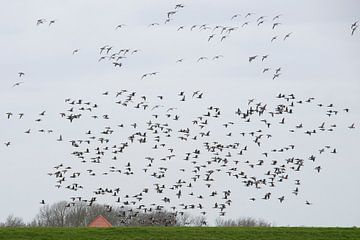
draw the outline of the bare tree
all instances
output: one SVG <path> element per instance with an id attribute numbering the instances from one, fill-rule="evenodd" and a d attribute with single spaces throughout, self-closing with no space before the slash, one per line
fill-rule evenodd
<path id="1" fill-rule="evenodd" d="M 205 226 L 207 225 L 207 221 L 205 216 L 196 216 L 194 217 L 193 218 L 193 226 Z"/>
<path id="2" fill-rule="evenodd" d="M 74 205 L 74 206 L 69 207 L 65 219 L 66 225 L 70 227 L 75 227 L 86 226 L 88 225 L 88 221 L 87 217 L 88 213 L 87 207 L 85 203 L 79 202 L 79 203 Z"/>
<path id="3" fill-rule="evenodd" d="M 177 220 L 176 226 L 206 226 L 207 224 L 206 217 L 202 215 L 203 216 L 194 216 L 190 214 L 185 212 L 178 215 L 176 220 Z"/>
<path id="4" fill-rule="evenodd" d="M 78 202 L 75 204 L 71 204 L 65 201 L 61 201 L 50 205 L 44 205 L 40 210 L 38 214 L 35 219 L 39 226 L 52 227 L 76 227 L 87 226 L 96 216 L 101 215 L 107 218 L 111 223 L 116 225 L 116 213 L 113 213 L 107 208 L 104 205 L 94 204 L 90 206 L 83 202 Z"/>
<path id="5" fill-rule="evenodd" d="M 227 227 L 270 227 L 273 225 L 272 224 L 262 219 L 256 219 L 249 217 L 243 217 L 245 218 L 231 219 L 224 219 L 218 218 L 215 220 L 215 224 L 216 226 Z"/>
<path id="6" fill-rule="evenodd" d="M 39 214 L 37 215 L 36 220 L 39 222 L 40 226 L 51 227 L 62 227 L 66 226 L 65 221 L 66 223 L 66 216 L 68 209 L 68 203 L 65 201 L 60 201 L 50 206 L 48 205 L 43 206 L 40 210 Z"/>
<path id="7" fill-rule="evenodd" d="M 22 218 L 14 216 L 15 215 L 9 215 L 6 219 L 5 223 L 3 223 L 3 226 L 8 227 L 25 227 L 26 225 Z"/>
<path id="8" fill-rule="evenodd" d="M 180 214 L 178 214 L 177 219 L 177 225 L 180 226 L 190 226 L 193 224 L 193 220 L 192 216 L 189 213 L 183 212 Z"/>
<path id="9" fill-rule="evenodd" d="M 45 204 L 40 210 L 38 214 L 32 223 L 33 226 L 56 227 L 82 227 L 86 226 L 99 215 L 103 216 L 114 226 L 171 226 L 175 225 L 177 221 L 174 213 L 163 211 L 151 211 L 147 212 L 135 210 L 130 208 L 104 205 L 94 203 L 90 206 L 84 202 L 69 203 L 64 201 L 61 201 L 50 206 Z"/>
<path id="10" fill-rule="evenodd" d="M 33 227 L 31 228 L 36 227 L 40 227 L 41 225 L 38 221 L 37 219 L 33 219 L 33 220 L 25 225 L 28 227 Z"/>
<path id="11" fill-rule="evenodd" d="M 176 215 L 177 214 L 164 211 L 160 211 L 156 210 L 158 211 L 153 211 L 145 213 L 137 212 L 136 213 L 129 216 L 130 217 L 129 221 L 130 220 L 127 224 L 127 225 L 134 226 L 175 226 L 177 222 Z"/>

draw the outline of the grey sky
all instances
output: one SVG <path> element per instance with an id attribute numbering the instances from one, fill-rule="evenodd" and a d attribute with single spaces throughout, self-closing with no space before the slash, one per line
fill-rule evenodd
<path id="1" fill-rule="evenodd" d="M 291 181 L 273 190 L 274 199 L 265 202 L 260 199 L 266 191 L 247 188 L 225 175 L 219 175 L 215 184 L 219 192 L 231 188 L 233 202 L 225 217 L 234 218 L 241 216 L 261 217 L 278 225 L 341 226 L 360 225 L 360 216 L 358 183 L 360 179 L 357 149 L 360 135 L 360 86 L 359 82 L 360 66 L 360 29 L 351 36 L 350 25 L 360 18 L 358 1 L 294 1 L 280 0 L 262 1 L 227 0 L 221 1 L 190 0 L 178 1 L 159 0 L 141 1 L 39 1 L 1 1 L 0 16 L 0 75 L 2 86 L 0 90 L 0 150 L 1 156 L 0 179 L 0 222 L 12 213 L 30 221 L 38 211 L 41 198 L 51 203 L 74 196 L 73 192 L 55 188 L 55 179 L 46 175 L 58 164 L 62 163 L 82 172 L 89 168 L 72 157 L 68 140 L 83 138 L 86 130 L 92 129 L 100 131 L 107 125 L 138 123 L 141 130 L 146 128 L 145 122 L 151 118 L 152 112 L 144 113 L 116 106 L 114 94 L 122 89 L 137 92 L 137 99 L 146 94 L 152 105 L 162 104 L 168 107 L 176 107 L 182 121 L 173 124 L 174 130 L 191 126 L 191 121 L 211 105 L 222 107 L 222 118 L 211 126 L 217 140 L 226 142 L 239 141 L 250 146 L 251 139 L 227 139 L 220 124 L 236 120 L 233 113 L 238 107 L 246 109 L 248 99 L 255 98 L 257 102 L 267 103 L 271 109 L 280 101 L 274 97 L 279 93 L 294 94 L 298 99 L 316 98 L 313 104 L 299 106 L 293 115 L 288 116 L 286 128 L 275 126 L 268 131 L 275 136 L 260 152 L 254 147 L 248 157 L 256 162 L 263 151 L 295 144 L 295 154 L 306 158 L 326 145 L 336 147 L 338 154 L 322 156 L 319 162 L 323 169 L 319 174 L 313 169 L 317 163 L 306 165 L 300 175 L 291 175 Z M 133 146 L 116 165 L 121 169 L 130 160 L 138 171 L 136 176 L 101 176 L 113 163 L 109 161 L 95 167 L 99 173 L 95 180 L 83 174 L 78 181 L 86 187 L 83 192 L 74 194 L 89 197 L 97 185 L 118 187 L 134 195 L 154 179 L 143 175 L 142 169 L 144 156 L 150 153 L 161 159 L 164 153 L 157 155 L 150 149 Z M 72 124 L 60 118 L 59 113 L 68 110 L 65 98 L 82 99 L 99 104 L 98 114 L 111 114 L 110 121 L 93 121 L 88 114 Z M 176 149 L 177 158 L 172 163 L 159 163 L 170 168 L 170 177 L 160 180 L 171 186 L 177 179 L 177 168 L 193 169 L 182 162 L 183 152 L 202 146 L 170 142 Z M 107 60 L 98 62 L 100 47 L 106 45 L 113 46 L 114 52 L 126 48 L 141 50 L 123 60 L 122 68 L 116 68 Z M 337 124 L 336 131 L 309 137 L 302 134 L 289 134 L 288 130 L 301 122 L 309 128 L 315 128 L 325 121 L 327 125 Z M 219 32 L 208 42 L 213 30 L 190 30 L 191 26 L 204 24 L 212 28 L 217 25 L 239 27 L 221 42 Z M 317 103 L 334 104 L 337 109 L 350 108 L 349 113 L 329 118 L 316 107 Z M 178 93 L 183 90 L 190 96 L 196 89 L 204 93 L 203 99 L 180 103 Z M 165 25 L 166 13 L 180 2 L 186 6 L 175 14 L 172 21 Z M 233 132 L 250 131 L 264 126 L 254 123 L 250 126 L 239 123 L 233 128 Z M 301 193 L 297 198 L 292 195 L 293 179 L 302 178 Z M 127 127 L 111 137 L 113 141 L 125 139 L 133 131 Z M 264 62 L 259 59 L 249 64 L 249 55 L 270 55 Z M 41 18 L 57 21 L 49 27 L 48 22 L 36 27 L 36 21 Z M 272 30 L 272 17 L 282 14 L 279 20 L 282 24 Z M 145 201 L 163 203 L 157 194 L 150 194 Z M 209 202 L 208 217 L 211 221 L 217 217 L 218 211 L 213 211 Z M 282 68 L 280 77 L 272 81 L 275 68 Z M 261 16 L 266 16 L 264 24 L 256 27 L 256 20 Z M 141 80 L 141 75 L 150 72 L 159 72 L 158 74 Z M 194 188 L 194 195 L 207 193 L 207 189 Z M 41 123 L 34 122 L 45 109 L 46 115 Z M 37 133 L 38 129 L 53 129 L 53 134 Z M 282 195 L 288 196 L 281 205 L 276 198 Z M 24 119 L 18 121 L 16 113 L 25 112 Z M 255 175 L 265 171 L 247 169 Z M 6 116 L 7 112 L 15 113 L 10 121 Z M 103 198 L 103 202 L 113 203 L 113 198 Z M 242 14 L 238 19 L 229 19 L 236 13 Z M 255 203 L 248 200 L 252 196 L 259 198 Z M 261 73 L 265 67 L 272 68 L 268 73 Z M 210 60 L 217 55 L 224 55 L 219 60 Z M 57 142 L 60 133 L 66 141 Z M 157 95 L 164 95 L 164 101 L 157 100 Z M 312 206 L 305 206 L 305 200 L 312 201 Z M 247 19 L 243 17 L 249 12 L 255 13 Z M 147 27 L 156 21 L 161 26 Z M 284 42 L 283 37 L 291 32 L 291 36 Z M 115 31 L 117 24 L 127 25 Z M 280 36 L 273 43 L 270 39 L 276 35 Z M 30 127 L 32 135 L 23 134 Z M 16 82 L 23 82 L 20 86 L 12 87 Z M 204 61 L 196 62 L 201 57 L 208 57 Z M 354 131 L 347 129 L 354 122 Z M 251 22 L 245 27 L 240 27 L 246 21 Z M 26 75 L 18 78 L 20 70 Z M 3 143 L 12 141 L 8 148 Z M 102 96 L 108 90 L 111 96 Z M 75 49 L 79 49 L 79 53 L 71 54 Z M 183 58 L 182 64 L 175 62 Z M 180 26 L 185 30 L 177 31 Z"/>

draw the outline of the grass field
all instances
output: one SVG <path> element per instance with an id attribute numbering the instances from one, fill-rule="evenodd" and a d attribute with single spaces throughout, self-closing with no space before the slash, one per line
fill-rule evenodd
<path id="1" fill-rule="evenodd" d="M 355 240 L 360 239 L 360 228 L 290 228 L 284 227 L 262 228 L 254 228 L 232 227 L 225 228 L 217 227 L 151 227 L 119 227 L 115 228 L 100 229 L 88 228 L 0 228 L 0 240 L 32 240 L 36 239 L 43 240 L 49 239 L 58 240 L 104 240 L 127 239 L 177 239 L 181 240 L 186 239 L 212 239 L 216 240 L 229 239 L 260 240 L 298 240 L 302 239 L 315 240 L 340 240 L 344 239 Z"/>

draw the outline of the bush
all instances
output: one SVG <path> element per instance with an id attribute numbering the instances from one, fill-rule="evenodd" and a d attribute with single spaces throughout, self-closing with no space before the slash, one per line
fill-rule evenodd
<path id="1" fill-rule="evenodd" d="M 249 217 L 244 217 L 246 218 L 231 219 L 227 219 L 227 220 L 219 218 L 215 220 L 215 225 L 221 227 L 270 227 L 273 225 L 272 224 L 262 219 L 256 219 Z"/>

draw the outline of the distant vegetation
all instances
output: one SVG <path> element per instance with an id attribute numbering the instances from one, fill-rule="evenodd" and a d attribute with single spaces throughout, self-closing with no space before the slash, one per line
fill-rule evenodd
<path id="1" fill-rule="evenodd" d="M 70 203 L 65 201 L 61 201 L 50 205 L 44 205 L 40 208 L 39 212 L 31 222 L 27 223 L 20 217 L 9 215 L 4 223 L 0 223 L 0 227 L 86 227 L 97 216 L 102 215 L 114 226 L 206 226 L 209 225 L 205 216 L 193 216 L 187 213 L 167 212 L 168 211 L 154 209 L 146 212 L 136 209 L 107 205 L 103 205 L 94 203 L 90 205 L 84 202 Z M 239 218 L 235 220 L 219 218 L 215 221 L 216 226 L 232 227 L 236 226 L 255 227 L 269 227 L 272 225 L 264 220 L 258 220 L 248 217 L 244 218 Z"/>
<path id="2" fill-rule="evenodd" d="M 215 221 L 216 226 L 227 227 L 270 227 L 272 226 L 270 223 L 265 220 L 261 219 L 256 220 L 256 219 L 250 217 L 247 217 L 243 218 L 239 218 L 234 220 L 232 219 L 225 219 L 227 220 L 220 218 L 216 219 L 216 223 Z"/>

